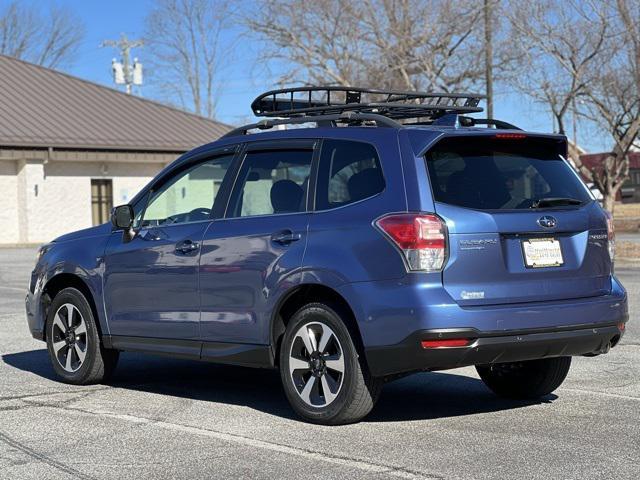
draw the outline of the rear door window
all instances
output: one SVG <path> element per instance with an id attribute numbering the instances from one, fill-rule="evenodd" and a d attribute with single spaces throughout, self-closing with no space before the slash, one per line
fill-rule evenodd
<path id="1" fill-rule="evenodd" d="M 325 140 L 323 143 L 318 172 L 316 210 L 324 210 L 344 206 L 373 196 L 383 191 L 385 186 L 385 182 L 376 149 L 371 145 L 366 143 L 342 140 Z"/>
<path id="2" fill-rule="evenodd" d="M 313 153 L 312 149 L 285 149 L 279 150 L 251 151 L 247 153 L 244 160 L 232 194 L 227 214 L 227 218 L 302 212 L 306 211 L 307 193 Z"/>
<path id="3" fill-rule="evenodd" d="M 426 156 L 432 190 L 436 201 L 473 209 L 492 210 L 528 209 L 552 199 L 571 199 L 577 205 L 589 202 L 591 198 L 586 189 L 567 163 L 561 158 L 557 141 L 530 138 L 510 140 L 487 137 L 473 138 L 458 137 L 441 140 Z"/>

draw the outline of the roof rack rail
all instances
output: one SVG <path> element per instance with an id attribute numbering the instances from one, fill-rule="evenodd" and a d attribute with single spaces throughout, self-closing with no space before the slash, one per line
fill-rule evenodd
<path id="1" fill-rule="evenodd" d="M 520 128 L 507 122 L 501 120 L 493 119 L 477 118 L 454 114 L 446 114 L 436 119 L 428 124 L 443 126 L 450 126 L 473 127 L 479 125 L 493 126 L 497 129 L 516 130 L 523 130 Z"/>
<path id="2" fill-rule="evenodd" d="M 360 113 L 349 111 L 338 114 L 302 116 L 292 118 L 280 119 L 265 119 L 255 123 L 236 128 L 225 134 L 222 138 L 224 138 L 247 134 L 249 130 L 255 129 L 266 130 L 278 125 L 300 124 L 309 123 L 315 123 L 319 126 L 334 126 L 339 123 L 354 124 L 360 124 L 370 122 L 382 127 L 402 128 L 403 125 L 388 117 L 376 114 Z"/>
<path id="3" fill-rule="evenodd" d="M 482 108 L 477 105 L 486 96 L 480 94 L 462 93 L 432 93 L 412 91 L 380 90 L 366 88 L 333 86 L 307 86 L 274 90 L 261 94 L 252 102 L 251 107 L 256 116 L 293 118 L 301 115 L 310 116 L 338 114 L 345 112 L 376 114 L 395 120 L 418 118 L 432 120 L 448 113 L 460 114 L 482 112 Z"/>
<path id="4" fill-rule="evenodd" d="M 493 126 L 497 129 L 516 130 L 522 130 L 522 129 L 510 123 L 501 120 L 493 119 L 486 119 L 469 117 L 463 116 L 459 116 L 458 120 L 461 126 L 472 127 L 478 125 L 482 125 Z"/>

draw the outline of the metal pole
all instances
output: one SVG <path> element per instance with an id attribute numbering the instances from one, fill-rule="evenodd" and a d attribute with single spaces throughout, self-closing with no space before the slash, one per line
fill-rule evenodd
<path id="1" fill-rule="evenodd" d="M 122 34 L 121 45 L 120 43 L 121 49 L 124 75 L 125 79 L 126 91 L 127 94 L 131 94 L 132 75 L 130 69 L 130 53 L 131 47 L 125 34 Z"/>
<path id="2" fill-rule="evenodd" d="M 109 46 L 115 47 L 120 49 L 122 62 L 126 93 L 131 94 L 132 92 L 133 78 L 133 71 L 130 57 L 132 48 L 143 46 L 144 42 L 141 40 L 136 40 L 130 41 L 124 32 L 119 40 L 104 40 L 101 45 L 102 47 Z"/>
<path id="3" fill-rule="evenodd" d="M 573 138 L 573 142 L 576 148 L 577 148 L 578 144 L 577 143 L 577 113 L 575 96 L 572 100 L 572 118 Z"/>
<path id="4" fill-rule="evenodd" d="M 492 41 L 492 0 L 484 0 L 484 22 L 485 44 L 485 75 L 487 104 L 487 116 L 489 119 L 493 119 L 493 81 L 492 64 L 493 60 Z"/>

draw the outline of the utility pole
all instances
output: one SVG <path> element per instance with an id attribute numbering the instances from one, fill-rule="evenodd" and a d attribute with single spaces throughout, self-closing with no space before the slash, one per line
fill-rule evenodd
<path id="1" fill-rule="evenodd" d="M 101 47 L 114 47 L 119 49 L 121 54 L 121 61 L 113 60 L 112 65 L 114 76 L 114 82 L 117 84 L 124 84 L 126 89 L 126 94 L 131 94 L 132 89 L 132 85 L 142 85 L 142 65 L 136 58 L 132 64 L 131 59 L 131 48 L 141 47 L 144 44 L 142 40 L 129 40 L 123 32 L 119 40 L 106 40 L 102 42 Z"/>
<path id="2" fill-rule="evenodd" d="M 493 0 L 484 0 L 484 23 L 485 45 L 485 75 L 487 104 L 487 117 L 492 120 L 493 117 L 493 69 L 492 28 L 492 4 Z"/>
<path id="3" fill-rule="evenodd" d="M 574 96 L 572 99 L 572 120 L 573 138 L 573 142 L 576 148 L 577 148 L 578 144 L 577 143 L 577 115 L 576 100 Z"/>

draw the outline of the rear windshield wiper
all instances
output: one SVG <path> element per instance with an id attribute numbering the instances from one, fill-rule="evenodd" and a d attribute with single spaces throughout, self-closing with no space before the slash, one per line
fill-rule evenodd
<path id="1" fill-rule="evenodd" d="M 554 197 L 546 197 L 534 201 L 530 208 L 534 209 L 541 208 L 545 208 L 563 206 L 568 206 L 581 205 L 584 203 L 580 200 L 572 198 Z"/>

